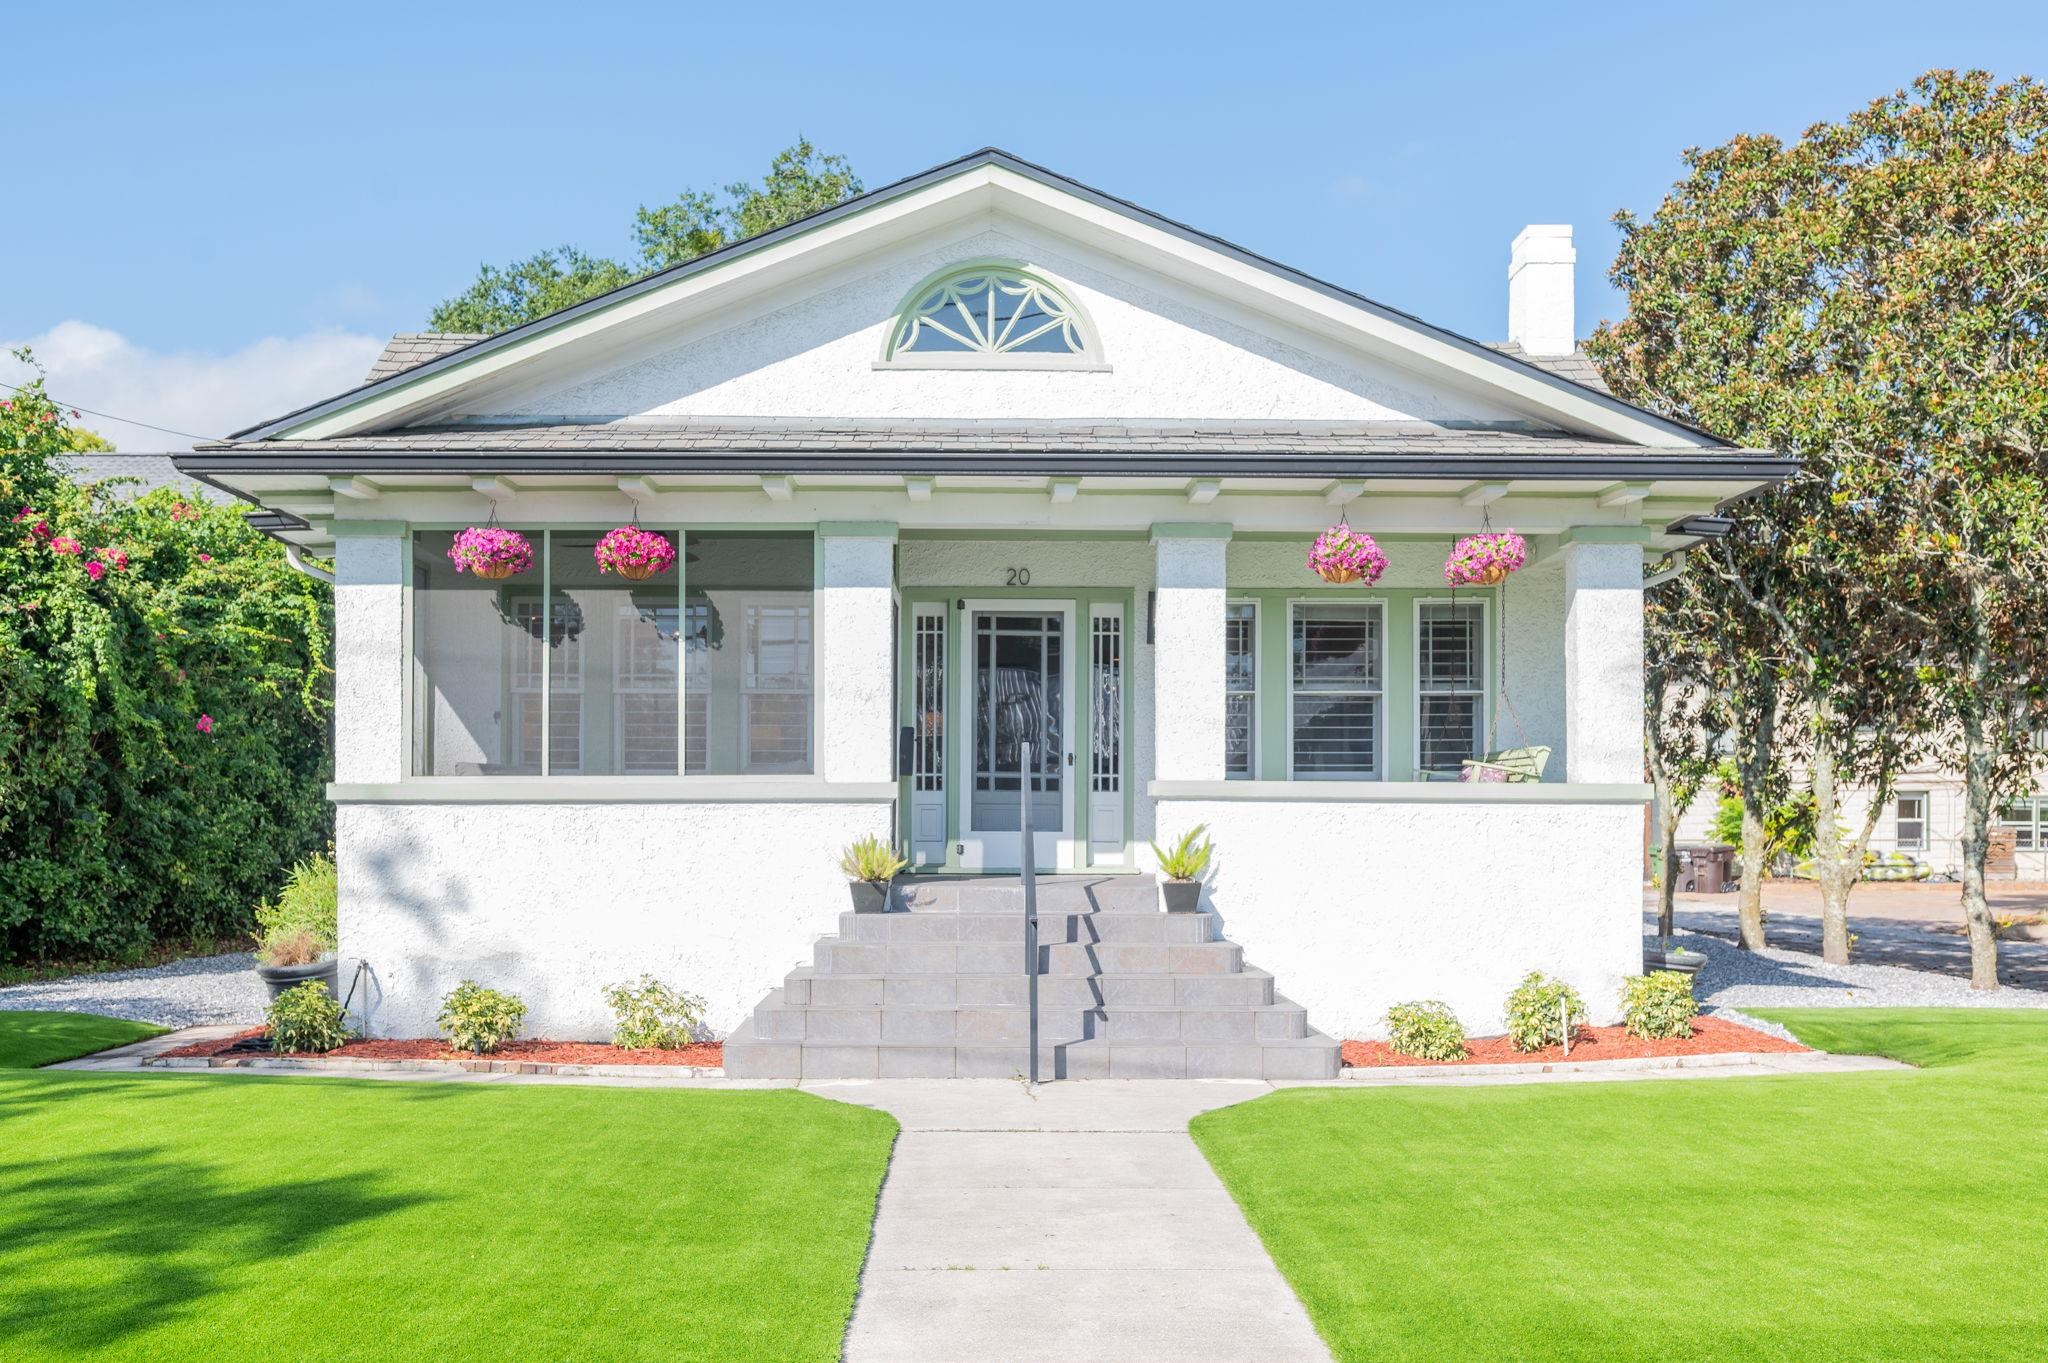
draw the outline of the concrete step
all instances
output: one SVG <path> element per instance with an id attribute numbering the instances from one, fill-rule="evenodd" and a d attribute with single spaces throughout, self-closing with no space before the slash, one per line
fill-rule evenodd
<path id="1" fill-rule="evenodd" d="M 1029 1040 L 1030 1012 L 1026 1006 L 967 1007 L 909 1006 L 867 1008 L 791 1005 L 776 991 L 753 1012 L 753 1035 L 765 1041 L 931 1044 L 1021 1043 Z M 1177 1006 L 1086 1008 L 1041 1005 L 1039 1016 L 1041 1041 L 1060 1042 L 1102 1038 L 1115 1042 L 1245 1043 L 1301 1039 L 1308 1034 L 1305 1009 L 1284 1000 L 1264 1007 L 1192 1008 Z"/>
<path id="2" fill-rule="evenodd" d="M 1013 944 L 1020 953 L 1026 930 L 1022 908 L 995 911 L 842 913 L 837 940 L 848 942 L 913 943 L 956 942 Z M 1110 942 L 1197 943 L 1221 939 L 1218 917 L 1210 912 L 1170 914 L 1151 906 L 1141 910 L 1039 911 L 1039 940 L 1041 944 Z"/>
<path id="3" fill-rule="evenodd" d="M 820 974 L 809 967 L 791 971 L 779 992 L 786 1006 L 867 1007 L 901 1006 L 1022 1007 L 1028 999 L 1028 979 L 1019 967 L 1003 973 L 936 975 Z M 1272 976 L 1254 966 L 1229 974 L 1045 975 L 1039 981 L 1041 1007 L 1257 1007 L 1277 1002 Z"/>
<path id="4" fill-rule="evenodd" d="M 726 1040 L 725 1067 L 728 1077 L 812 1082 L 840 1079 L 909 1078 L 1008 1078 L 1024 1076 L 1029 1067 L 1029 1047 L 1021 1044 L 947 1044 L 769 1041 L 756 1037 L 747 1021 Z M 1313 1031 L 1300 1039 L 1245 1043 L 1197 1043 L 1119 1042 L 1106 1038 L 1040 1043 L 1041 1079 L 1204 1078 L 1327 1079 L 1337 1077 L 1341 1061 L 1337 1041 Z"/>
<path id="5" fill-rule="evenodd" d="M 813 945 L 813 964 L 818 974 L 875 974 L 891 976 L 1022 973 L 1019 945 L 1001 942 L 851 942 L 828 936 Z M 1242 949 L 1229 941 L 1216 940 L 1182 944 L 1162 942 L 1056 942 L 1039 946 L 1041 975 L 1149 974 L 1231 974 L 1242 968 Z"/>
<path id="6" fill-rule="evenodd" d="M 1146 874 L 1041 876 L 1036 879 L 1036 900 L 1040 913 L 1117 911 L 1132 912 L 1159 912 L 1162 907 L 1155 878 Z M 1022 911 L 1023 886 L 1017 877 L 903 877 L 895 883 L 895 904 L 905 911 L 914 913 Z"/>

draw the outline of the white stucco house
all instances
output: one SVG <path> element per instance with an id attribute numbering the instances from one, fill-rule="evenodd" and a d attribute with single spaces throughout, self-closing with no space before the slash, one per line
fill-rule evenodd
<path id="1" fill-rule="evenodd" d="M 377 1035 L 430 1035 L 440 996 L 465 977 L 521 993 L 534 1035 L 606 1036 L 602 985 L 648 972 L 707 996 L 734 1074 L 1005 1074 L 1020 1069 L 1022 959 L 1012 874 L 1030 854 L 1046 880 L 1046 1039 L 1060 1074 L 1332 1074 L 1338 1036 L 1374 1034 L 1390 1002 L 1440 997 L 1477 1033 L 1500 1030 L 1503 995 L 1531 968 L 1568 978 L 1606 1020 L 1622 977 L 1640 970 L 1642 580 L 1645 560 L 1725 527 L 1718 509 L 1793 467 L 1613 399 L 1574 352 L 1569 228 L 1530 227 L 1512 247 L 1507 346 L 1472 341 L 993 149 L 954 161 L 498 336 L 398 338 L 365 385 L 179 458 L 180 468 L 258 504 L 337 573 L 336 802 L 344 971 L 369 963 L 361 1020 Z M 847 916 L 839 849 L 863 833 L 893 839 L 917 862 L 900 913 Z M 1160 913 L 1149 845 L 1199 824 L 1215 841 L 1202 915 Z M 1531 561 L 1498 588 L 1449 590 L 1441 570 L 1452 541 L 1489 523 L 1527 536 Z M 1378 583 L 1331 586 L 1305 568 L 1310 541 L 1341 516 L 1375 537 L 1391 563 Z M 532 568 L 503 582 L 451 571 L 450 536 L 491 519 L 531 539 Z M 632 519 L 677 543 L 676 570 L 632 583 L 595 570 L 595 538 Z M 1540 783 L 1460 784 L 1458 763 L 1487 749 L 1551 748 Z M 1027 854 L 1018 827 L 1027 794 L 1037 833 Z"/>

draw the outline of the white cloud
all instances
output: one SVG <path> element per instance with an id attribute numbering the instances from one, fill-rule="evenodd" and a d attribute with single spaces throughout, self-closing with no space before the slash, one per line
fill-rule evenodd
<path id="1" fill-rule="evenodd" d="M 211 439 L 357 386 L 383 345 L 379 337 L 333 330 L 260 340 L 229 354 L 189 351 L 163 352 L 139 346 L 117 332 L 72 319 L 29 339 L 0 342 L 0 381 L 21 384 L 33 373 L 4 353 L 26 343 L 47 373 L 48 392 L 61 402 L 130 420 L 84 414 L 78 422 L 110 439 L 124 453 L 148 453 L 189 449 L 193 441 L 130 423 L 138 421 Z"/>

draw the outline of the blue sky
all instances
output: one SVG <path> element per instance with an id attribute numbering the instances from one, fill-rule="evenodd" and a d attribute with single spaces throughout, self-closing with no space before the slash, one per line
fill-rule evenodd
<path id="1" fill-rule="evenodd" d="M 8 18 L 14 194 L 0 221 L 0 341 L 38 340 L 59 396 L 207 435 L 354 379 L 360 351 L 391 331 L 419 328 L 433 303 L 494 263 L 558 242 L 625 254 L 634 206 L 756 175 L 799 133 L 848 156 L 871 186 L 991 143 L 1452 328 L 1489 339 L 1504 332 L 1506 244 L 1524 222 L 1572 222 L 1579 233 L 1581 330 L 1621 308 L 1605 279 L 1617 207 L 1650 210 L 1679 171 L 1679 151 L 1750 130 L 1793 135 L 1942 64 L 2048 75 L 2048 10 L 2038 4 L 1426 4 L 1314 6 L 1064 4 L 996 10 L 980 28 L 969 5 L 690 6 L 413 4 L 33 6 Z M 123 449 L 180 444 L 122 429 Z M 48 177 L 47 199 L 21 194 L 34 175 Z"/>

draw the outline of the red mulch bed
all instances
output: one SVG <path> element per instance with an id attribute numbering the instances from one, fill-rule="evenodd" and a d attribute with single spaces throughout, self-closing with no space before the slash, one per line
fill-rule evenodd
<path id="1" fill-rule="evenodd" d="M 1629 1035 L 1622 1026 L 1579 1028 L 1568 1058 L 1558 1045 L 1528 1052 L 1515 1050 L 1506 1036 L 1468 1039 L 1468 1058 L 1461 1061 L 1428 1061 L 1400 1054 L 1384 1041 L 1345 1040 L 1342 1044 L 1343 1066 L 1361 1068 L 1422 1065 L 1458 1066 L 1475 1064 L 1583 1061 L 1746 1052 L 1780 1053 L 1803 1052 L 1807 1047 L 1715 1017 L 1696 1017 L 1692 1037 L 1667 1040 L 1647 1040 Z"/>
<path id="2" fill-rule="evenodd" d="M 652 1065 L 722 1067 L 722 1042 L 699 1043 L 676 1049 L 622 1049 L 606 1043 L 516 1040 L 481 1058 L 495 1061 L 562 1064 Z M 347 1058 L 373 1060 L 473 1060 L 478 1058 L 469 1052 L 452 1050 L 439 1038 L 418 1039 L 378 1039 L 354 1041 L 327 1053 L 294 1053 L 291 1058 Z M 163 1053 L 168 1058 L 208 1058 L 224 1053 L 243 1040 L 264 1035 L 266 1029 L 258 1027 L 231 1036 L 176 1048 Z"/>

